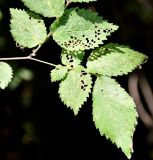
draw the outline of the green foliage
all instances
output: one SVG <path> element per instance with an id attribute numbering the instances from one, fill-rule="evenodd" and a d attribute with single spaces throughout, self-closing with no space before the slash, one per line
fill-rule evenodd
<path id="1" fill-rule="evenodd" d="M 147 56 L 146 56 L 143 54 L 133 50 L 125 46 L 120 45 L 111 43 L 96 49 L 93 51 L 92 52 L 88 60 L 87 65 L 88 71 L 91 73 L 95 73 L 108 76 L 116 76 L 126 74 L 137 68 L 138 66 L 142 64 L 147 60 Z"/>
<path id="2" fill-rule="evenodd" d="M 64 13 L 65 5 L 65 0 L 22 0 L 27 7 L 31 10 L 42 15 L 46 17 L 59 17 Z"/>
<path id="3" fill-rule="evenodd" d="M 84 52 L 82 51 L 68 51 L 63 49 L 61 56 L 61 60 L 62 64 L 67 65 L 69 67 L 74 67 L 80 65 L 80 64 L 82 61 L 84 56 Z"/>
<path id="4" fill-rule="evenodd" d="M 0 62 L 0 87 L 1 89 L 5 89 L 8 85 L 12 78 L 12 73 L 13 75 L 12 71 L 12 67 L 11 69 L 10 65 L 8 65 L 8 64 L 4 62 Z"/>
<path id="5" fill-rule="evenodd" d="M 69 72 L 66 78 L 60 83 L 59 90 L 60 97 L 63 102 L 66 106 L 71 108 L 73 111 L 75 115 L 77 115 L 79 110 L 87 99 L 91 91 L 91 87 L 92 83 L 91 75 L 82 70 L 80 69 L 82 68 L 76 68 L 76 69 L 69 71 Z"/>
<path id="6" fill-rule="evenodd" d="M 19 68 L 14 74 L 13 78 L 9 85 L 9 87 L 11 90 L 15 90 L 23 81 L 31 81 L 34 77 L 34 75 L 32 71 L 26 68 Z"/>
<path id="7" fill-rule="evenodd" d="M 65 1 L 66 3 L 66 8 L 68 4 L 72 2 L 92 2 L 97 0 L 22 0 L 24 3 L 31 11 L 27 11 L 19 9 L 10 9 L 11 17 L 11 22 L 10 26 L 12 35 L 17 44 L 18 44 L 22 47 L 32 48 L 38 46 L 29 56 L 9 59 L 9 60 L 22 59 L 30 59 L 56 67 L 50 72 L 51 82 L 61 81 L 59 87 L 59 95 L 63 103 L 68 107 L 72 109 L 75 115 L 77 115 L 80 109 L 87 100 L 91 91 L 92 93 L 93 106 L 93 118 L 96 128 L 99 129 L 101 135 L 104 135 L 114 143 L 123 151 L 128 158 L 131 158 L 132 148 L 132 139 L 136 123 L 137 125 L 137 113 L 135 109 L 135 105 L 131 97 L 125 91 L 115 80 L 109 77 L 127 74 L 137 68 L 147 60 L 147 56 L 143 55 L 143 54 L 133 50 L 128 47 L 112 43 L 102 46 L 104 40 L 119 28 L 117 26 L 108 22 L 101 17 L 97 13 L 87 9 L 71 8 L 65 10 Z M 57 65 L 34 58 L 33 57 L 40 48 L 49 38 L 50 35 L 62 49 L 61 56 L 61 64 Z M 4 89 L 8 84 L 12 77 L 12 70 L 10 66 L 4 62 L 0 62 L 0 88 Z M 43 19 L 40 15 L 51 18 L 55 16 L 56 20 L 49 26 L 51 27 L 46 28 Z M 25 74 L 16 78 L 18 83 L 19 84 L 23 78 L 30 74 Z M 95 84 L 92 92 L 92 86 L 93 81 L 92 76 L 96 78 Z M 89 49 L 94 49 L 90 53 Z M 86 59 L 89 54 L 87 64 Z M 47 30 L 51 31 L 47 34 Z M 86 62 L 86 67 L 83 66 Z M 6 60 L 7 58 L 1 59 Z"/>
<path id="8" fill-rule="evenodd" d="M 120 147 L 125 154 L 129 159 L 131 157 L 131 153 L 133 150 L 133 145 L 132 141 L 133 133 L 135 129 L 135 125 L 137 124 L 137 113 L 135 107 L 135 105 L 132 99 L 120 86 L 115 80 L 108 77 L 102 76 L 103 77 L 98 77 L 95 83 L 93 91 L 93 119 L 95 123 L 96 128 L 98 128 L 101 134 L 101 135 L 105 135 L 107 139 L 109 139 L 114 143 L 116 144 L 119 149 Z"/>
<path id="9" fill-rule="evenodd" d="M 51 71 L 51 82 L 55 82 L 61 80 L 65 77 L 68 72 L 68 68 L 64 66 L 60 65 L 57 65 L 56 68 Z"/>
<path id="10" fill-rule="evenodd" d="M 25 10 L 15 9 L 11 8 L 13 9 L 10 9 L 11 17 L 11 25 L 10 23 L 11 31 L 12 35 L 17 44 L 18 44 L 23 47 L 32 48 L 38 45 L 43 43 L 45 40 L 47 36 L 46 28 L 44 23 L 43 20 L 37 19 L 34 18 L 29 16 L 29 15 Z"/>
<path id="11" fill-rule="evenodd" d="M 56 20 L 51 26 L 51 30 L 53 34 L 53 39 L 63 48 L 67 50 L 73 51 L 76 50 L 76 51 L 81 50 L 92 49 L 99 46 L 101 44 L 103 44 L 103 41 L 108 39 L 106 37 L 110 35 L 113 32 L 118 29 L 118 26 L 112 24 L 107 22 L 107 21 L 98 16 L 98 14 L 93 12 L 89 10 L 81 9 L 77 8 L 73 8 L 73 9 L 66 10 L 64 14 L 61 18 Z"/>

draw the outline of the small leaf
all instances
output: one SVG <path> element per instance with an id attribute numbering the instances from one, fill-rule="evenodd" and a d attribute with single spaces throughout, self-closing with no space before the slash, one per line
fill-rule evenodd
<path id="1" fill-rule="evenodd" d="M 67 50 L 74 51 L 90 49 L 97 47 L 101 44 L 103 44 L 103 41 L 107 39 L 107 35 L 108 36 L 113 32 L 118 29 L 118 26 L 112 24 L 107 22 L 107 21 L 102 19 L 102 17 L 99 17 L 97 13 L 90 11 L 92 10 L 89 10 L 74 8 L 72 9 L 66 10 L 62 17 L 54 22 L 51 26 L 50 28 L 53 33 L 53 39 L 63 48 Z"/>
<path id="2" fill-rule="evenodd" d="M 42 15 L 46 17 L 60 17 L 64 12 L 65 4 L 65 0 L 22 0 L 27 7 L 31 10 Z"/>
<path id="3" fill-rule="evenodd" d="M 17 44 L 18 44 L 23 47 L 33 48 L 34 47 L 38 45 L 43 43 L 46 39 L 47 35 L 46 28 L 44 23 L 43 20 L 34 18 L 35 17 L 30 17 L 28 13 L 25 11 L 23 10 L 13 9 L 14 8 L 10 9 L 11 17 L 11 23 L 10 25 L 11 29 L 11 33 L 13 37 Z"/>
<path id="4" fill-rule="evenodd" d="M 125 46 L 110 43 L 102 47 L 95 49 L 90 56 L 87 63 L 87 68 L 90 73 L 99 74 L 109 76 L 116 76 L 120 75 L 127 74 L 142 64 L 147 60 L 147 56 L 143 54 L 133 50 Z"/>
<path id="5" fill-rule="evenodd" d="M 61 58 L 62 64 L 69 66 L 73 66 L 74 67 L 80 65 L 80 64 L 82 61 L 84 56 L 84 52 L 82 51 L 68 51 L 64 49 L 62 51 Z"/>
<path id="6" fill-rule="evenodd" d="M 64 66 L 60 65 L 59 64 L 56 68 L 51 71 L 51 82 L 55 82 L 63 79 L 66 75 L 68 71 L 68 68 Z"/>
<path id="7" fill-rule="evenodd" d="M 88 2 L 98 1 L 96 0 L 66 0 L 70 3 L 71 2 L 85 2 L 90 3 Z"/>
<path id="8" fill-rule="evenodd" d="M 114 143 L 116 144 L 119 149 L 120 147 L 125 154 L 129 159 L 131 156 L 131 152 L 133 151 L 132 144 L 132 139 L 135 128 L 135 126 L 137 123 L 137 114 L 133 100 L 124 89 L 120 87 L 120 86 L 115 80 L 108 77 L 102 76 L 103 77 L 98 77 L 95 83 L 93 91 L 93 119 L 95 123 L 96 128 L 100 131 L 101 135 L 105 135 L 107 139 L 109 139 Z"/>
<path id="9" fill-rule="evenodd" d="M 63 101 L 66 106 L 71 108 L 74 112 L 75 115 L 77 115 L 79 110 L 84 103 L 87 99 L 89 96 L 90 91 L 91 93 L 92 81 L 91 76 L 85 72 L 80 70 L 81 69 L 70 70 L 66 78 L 60 83 L 59 92 L 61 100 Z"/>
<path id="10" fill-rule="evenodd" d="M 10 65 L 8 65 L 8 64 L 4 62 L 0 62 L 0 87 L 1 89 L 5 89 L 8 85 L 12 78 L 12 73 L 13 75 L 12 71 L 12 67 L 11 69 Z"/>

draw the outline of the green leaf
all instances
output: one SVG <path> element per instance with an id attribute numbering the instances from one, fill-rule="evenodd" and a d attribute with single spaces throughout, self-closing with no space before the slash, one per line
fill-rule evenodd
<path id="1" fill-rule="evenodd" d="M 61 58 L 62 64 L 72 67 L 76 67 L 76 66 L 80 65 L 80 64 L 82 61 L 84 56 L 84 52 L 82 51 L 70 51 L 63 49 L 62 51 Z"/>
<path id="2" fill-rule="evenodd" d="M 51 71 L 51 82 L 55 82 L 61 80 L 65 77 L 68 72 L 68 68 L 64 66 L 60 65 L 59 64 L 56 68 Z"/>
<path id="3" fill-rule="evenodd" d="M 120 45 L 110 43 L 112 44 L 108 44 L 93 51 L 88 60 L 87 64 L 87 68 L 90 73 L 99 74 L 109 76 L 116 76 L 120 75 L 127 74 L 138 67 L 142 64 L 147 60 L 147 56 L 143 54 L 133 50 L 125 46 Z"/>
<path id="4" fill-rule="evenodd" d="M 74 2 L 88 2 L 86 3 L 96 1 L 98 0 L 67 0 L 69 3 Z"/>
<path id="5" fill-rule="evenodd" d="M 93 91 L 93 119 L 95 123 L 96 128 L 99 129 L 101 135 L 105 135 L 107 139 L 109 139 L 114 143 L 116 144 L 119 149 L 120 147 L 125 154 L 129 159 L 131 156 L 131 152 L 133 152 L 133 148 L 132 139 L 135 128 L 135 126 L 137 123 L 137 113 L 135 107 L 135 105 L 132 99 L 124 89 L 120 87 L 120 86 L 115 80 L 108 77 L 102 76 L 103 77 L 98 77 L 95 83 Z"/>
<path id="6" fill-rule="evenodd" d="M 91 76 L 85 72 L 80 70 L 81 69 L 70 70 L 66 78 L 60 83 L 59 90 L 60 97 L 61 99 L 67 107 L 70 107 L 73 111 L 75 115 L 77 115 L 79 110 L 84 103 L 87 99 L 89 96 L 90 91 L 91 93 L 92 81 Z"/>
<path id="7" fill-rule="evenodd" d="M 46 28 L 44 23 L 43 20 L 37 19 L 34 18 L 29 16 L 29 15 L 25 10 L 21 10 L 15 9 L 11 8 L 13 9 L 10 9 L 11 17 L 11 23 L 10 25 L 11 29 L 11 33 L 13 37 L 17 44 L 18 44 L 23 47 L 33 48 L 34 47 L 38 45 L 43 43 L 46 39 L 47 35 Z"/>
<path id="8" fill-rule="evenodd" d="M 42 15 L 46 17 L 59 17 L 64 13 L 65 5 L 65 0 L 22 0 L 27 7 L 31 10 Z"/>
<path id="9" fill-rule="evenodd" d="M 12 67 L 11 69 L 10 65 L 8 65 L 8 64 L 4 62 L 0 62 L 0 87 L 1 89 L 5 89 L 8 85 L 12 78 L 12 73 L 13 75 L 12 71 Z"/>
<path id="10" fill-rule="evenodd" d="M 81 50 L 92 49 L 99 46 L 101 44 L 103 44 L 103 40 L 104 40 L 108 39 L 106 37 L 110 35 L 113 32 L 118 29 L 118 26 L 112 24 L 107 22 L 107 21 L 102 19 L 102 17 L 99 17 L 97 13 L 90 11 L 92 10 L 88 10 L 82 9 L 75 8 L 67 10 L 66 10 L 62 17 L 54 22 L 51 26 L 50 28 L 53 33 L 53 39 L 63 48 L 67 50 L 73 51 L 76 50 L 76 51 Z"/>

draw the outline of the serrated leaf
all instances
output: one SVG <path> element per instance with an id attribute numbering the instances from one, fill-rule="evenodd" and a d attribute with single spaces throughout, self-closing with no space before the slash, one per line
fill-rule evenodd
<path id="1" fill-rule="evenodd" d="M 131 153 L 133 149 L 132 139 L 135 128 L 135 126 L 137 123 L 137 113 L 135 107 L 135 105 L 132 99 L 124 89 L 120 87 L 120 86 L 115 80 L 108 77 L 102 76 L 103 77 L 98 77 L 95 83 L 93 91 L 93 119 L 95 123 L 96 128 L 100 131 L 101 135 L 105 135 L 107 139 L 109 139 L 114 143 L 116 144 L 119 149 L 120 147 L 125 154 L 129 159 L 131 157 Z"/>
<path id="2" fill-rule="evenodd" d="M 62 17 L 54 22 L 51 26 L 51 30 L 53 33 L 53 38 L 62 48 L 72 51 L 77 50 L 75 51 L 80 50 L 92 49 L 99 46 L 99 45 L 104 43 L 102 42 L 107 39 L 106 37 L 110 35 L 113 32 L 118 29 L 118 26 L 112 24 L 107 22 L 107 21 L 102 19 L 102 17 L 99 17 L 97 13 L 90 11 L 92 10 L 89 10 L 74 8 L 72 9 L 66 10 Z"/>
<path id="3" fill-rule="evenodd" d="M 96 1 L 98 0 L 96 0 L 66 0 L 70 2 L 68 3 L 73 2 L 88 2 L 86 3 Z"/>
<path id="4" fill-rule="evenodd" d="M 57 67 L 51 71 L 51 82 L 55 82 L 61 80 L 65 77 L 68 72 L 68 68 L 64 66 L 60 65 L 57 65 Z"/>
<path id="5" fill-rule="evenodd" d="M 0 87 L 1 89 L 5 89 L 8 85 L 12 78 L 12 73 L 13 75 L 12 70 L 12 69 L 9 64 L 8 64 L 4 62 L 0 62 Z"/>
<path id="6" fill-rule="evenodd" d="M 27 7 L 31 10 L 42 15 L 46 17 L 60 17 L 64 12 L 65 4 L 65 0 L 22 0 Z"/>
<path id="7" fill-rule="evenodd" d="M 15 9 L 11 8 L 13 9 L 10 9 L 11 17 L 11 23 L 10 25 L 11 29 L 11 33 L 13 37 L 17 44 L 18 44 L 23 47 L 33 48 L 34 47 L 38 45 L 43 43 L 46 39 L 47 35 L 46 28 L 44 23 L 43 20 L 37 19 L 34 18 L 29 16 L 29 15 L 25 10 Z"/>
<path id="8" fill-rule="evenodd" d="M 87 99 L 91 90 L 92 80 L 90 74 L 85 73 L 87 72 L 81 71 L 80 69 L 70 70 L 66 78 L 60 83 L 59 90 L 60 97 L 61 99 L 67 107 L 70 107 L 73 111 L 75 115 L 77 115 L 79 110 Z"/>
<path id="9" fill-rule="evenodd" d="M 139 52 L 133 50 L 128 47 L 116 44 L 112 44 L 112 43 L 99 48 L 98 48 L 92 52 L 88 60 L 87 64 L 87 68 L 90 73 L 99 74 L 109 76 L 116 76 L 120 75 L 127 74 L 142 64 L 147 60 L 147 56 Z"/>
<path id="10" fill-rule="evenodd" d="M 63 49 L 62 52 L 61 56 L 61 60 L 62 64 L 73 67 L 75 67 L 79 65 L 80 65 L 80 64 L 82 61 L 84 56 L 84 52 L 82 51 L 70 51 Z"/>

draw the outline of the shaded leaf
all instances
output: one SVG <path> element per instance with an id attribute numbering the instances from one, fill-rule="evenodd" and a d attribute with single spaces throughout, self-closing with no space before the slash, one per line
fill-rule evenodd
<path id="1" fill-rule="evenodd" d="M 87 68 L 90 73 L 95 73 L 103 75 L 112 76 L 116 76 L 120 75 L 127 74 L 142 64 L 147 60 L 147 56 L 139 52 L 133 50 L 128 47 L 116 44 L 112 44 L 112 43 L 99 48 L 95 49 L 90 56 L 87 63 Z"/>
<path id="2" fill-rule="evenodd" d="M 93 119 L 95 123 L 96 128 L 98 128 L 101 134 L 101 135 L 105 135 L 107 139 L 109 139 L 114 143 L 116 144 L 119 149 L 120 147 L 125 154 L 129 159 L 131 157 L 131 153 L 133 149 L 132 139 L 135 128 L 135 126 L 137 123 L 137 114 L 133 100 L 124 89 L 120 87 L 120 86 L 115 80 L 108 77 L 102 76 L 103 77 L 98 77 L 95 83 L 93 91 Z"/>
<path id="3" fill-rule="evenodd" d="M 64 12 L 65 4 L 65 0 L 22 0 L 27 7 L 31 10 L 42 15 L 46 17 L 60 17 Z"/>
<path id="4" fill-rule="evenodd" d="M 87 72 L 81 71 L 80 69 L 70 70 L 66 78 L 60 83 L 59 90 L 60 97 L 63 102 L 66 106 L 71 108 L 73 111 L 75 115 L 77 115 L 79 110 L 82 106 L 89 96 L 89 94 L 91 91 L 92 80 L 90 74 L 85 73 Z"/>
<path id="5" fill-rule="evenodd" d="M 14 8 L 10 9 L 11 17 L 11 23 L 10 25 L 11 29 L 11 33 L 13 37 L 17 44 L 18 44 L 23 47 L 33 48 L 34 47 L 38 45 L 43 43 L 46 39 L 47 35 L 46 28 L 44 23 L 43 20 L 39 19 L 35 19 L 35 18 L 29 16 L 29 15 L 26 11 L 18 9 L 12 9 Z"/>
<path id="6" fill-rule="evenodd" d="M 8 85 L 12 78 L 12 73 L 13 75 L 12 70 L 12 69 L 9 64 L 8 64 L 4 62 L 0 62 L 0 87 L 1 89 L 5 89 Z"/>
<path id="7" fill-rule="evenodd" d="M 53 33 L 53 39 L 63 48 L 67 50 L 73 51 L 76 50 L 81 50 L 92 49 L 99 46 L 99 45 L 104 43 L 102 42 L 107 39 L 107 35 L 108 36 L 113 32 L 118 29 L 118 26 L 112 24 L 107 22 L 107 21 L 102 19 L 102 17 L 99 17 L 97 13 L 90 11 L 92 10 L 89 10 L 74 8 L 72 9 L 66 10 L 62 17 L 54 22 L 51 26 L 50 28 Z"/>

